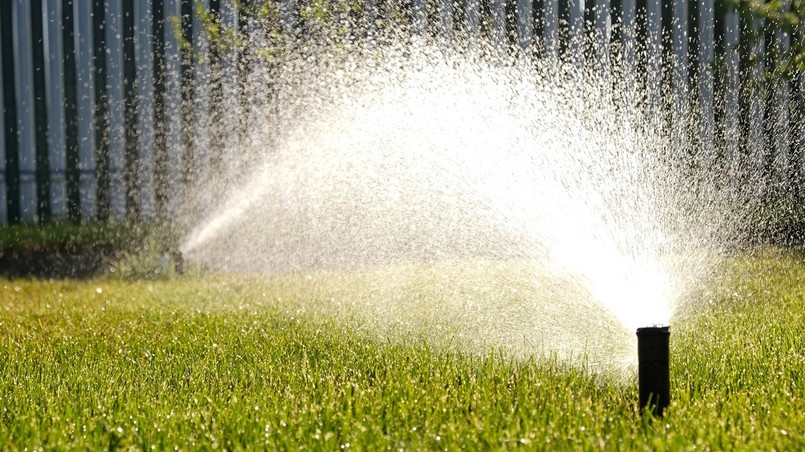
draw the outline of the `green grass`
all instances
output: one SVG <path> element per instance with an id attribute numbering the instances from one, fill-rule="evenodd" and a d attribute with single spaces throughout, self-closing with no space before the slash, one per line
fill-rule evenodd
<path id="1" fill-rule="evenodd" d="M 366 275 L 330 275 L 312 279 L 303 275 L 274 278 L 196 275 L 164 280 L 130 281 L 117 277 L 82 282 L 22 280 L 0 282 L 0 449 L 67 448 L 199 448 L 340 449 L 473 449 L 489 448 L 651 450 L 709 449 L 796 450 L 805 447 L 805 408 L 802 391 L 805 368 L 805 264 L 792 255 L 769 255 L 731 258 L 723 268 L 724 279 L 701 291 L 672 326 L 672 404 L 663 420 L 642 416 L 636 405 L 637 385 L 544 358 L 523 358 L 492 350 L 468 352 L 449 340 L 437 343 L 434 335 L 382 337 L 372 333 L 360 311 L 333 308 L 335 294 L 343 298 L 345 287 L 367 285 Z"/>

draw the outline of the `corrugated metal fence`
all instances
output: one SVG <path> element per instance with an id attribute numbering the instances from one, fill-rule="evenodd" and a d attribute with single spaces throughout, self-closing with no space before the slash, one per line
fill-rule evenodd
<path id="1" fill-rule="evenodd" d="M 217 149 L 208 136 L 211 124 L 224 108 L 231 116 L 238 105 L 225 105 L 206 92 L 212 68 L 199 62 L 210 49 L 198 11 L 212 11 L 222 24 L 242 25 L 239 6 L 250 2 L 221 0 L 6 0 L 0 3 L 0 27 L 2 63 L 0 94 L 4 108 L 0 140 L 0 222 L 30 222 L 66 218 L 88 220 L 145 221 L 175 218 L 183 208 L 182 193 L 190 177 L 203 178 L 203 174 L 188 168 L 204 168 Z M 446 34 L 452 33 L 458 19 L 470 33 L 485 26 L 491 36 L 539 49 L 546 57 L 581 54 L 581 36 L 595 32 L 603 42 L 621 42 L 625 59 L 634 58 L 634 48 L 643 47 L 650 53 L 644 77 L 655 81 L 655 95 L 696 96 L 702 115 L 697 139 L 700 160 L 709 166 L 718 159 L 780 169 L 788 177 L 802 176 L 802 109 L 803 78 L 783 79 L 771 84 L 746 83 L 746 79 L 760 80 L 769 63 L 770 48 L 786 50 L 793 38 L 783 31 L 765 30 L 762 20 L 743 21 L 731 5 L 713 0 L 463 0 L 410 0 L 402 8 L 420 33 L 429 20 Z M 301 2 L 287 0 L 279 6 L 284 30 L 294 28 Z M 237 85 L 225 81 L 242 77 L 247 67 L 229 63 L 216 69 L 225 73 L 221 99 Z M 383 0 L 368 0 L 362 8 L 365 15 L 377 14 Z M 662 77 L 663 61 L 677 61 L 670 79 Z M 723 138 L 721 156 L 715 155 L 713 141 L 717 130 Z M 678 114 L 685 115 L 686 100 L 682 98 Z"/>

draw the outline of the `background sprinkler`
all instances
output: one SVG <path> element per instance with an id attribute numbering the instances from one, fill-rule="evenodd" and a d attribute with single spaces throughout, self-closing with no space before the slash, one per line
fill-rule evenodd
<path id="1" fill-rule="evenodd" d="M 638 328 L 636 333 L 638 338 L 639 394 L 640 409 L 650 406 L 653 414 L 657 416 L 662 416 L 665 409 L 668 405 L 670 400 L 669 353 L 669 340 L 670 332 L 668 326 L 658 327 L 652 327 Z"/>

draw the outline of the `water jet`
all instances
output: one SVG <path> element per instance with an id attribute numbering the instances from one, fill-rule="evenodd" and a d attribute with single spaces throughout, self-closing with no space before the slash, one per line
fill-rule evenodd
<path id="1" fill-rule="evenodd" d="M 641 409 L 649 407 L 655 416 L 663 416 L 664 412 L 670 401 L 669 352 L 669 343 L 670 331 L 668 326 L 652 326 L 637 329 L 638 351 L 639 405 Z"/>

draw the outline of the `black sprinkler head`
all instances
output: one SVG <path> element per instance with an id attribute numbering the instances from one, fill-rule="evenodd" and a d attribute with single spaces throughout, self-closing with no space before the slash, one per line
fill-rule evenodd
<path id="1" fill-rule="evenodd" d="M 669 353 L 669 340 L 670 332 L 668 326 L 638 328 L 636 333 L 638 338 L 639 394 L 639 400 L 640 408 L 650 407 L 653 414 L 661 417 L 670 400 Z"/>

